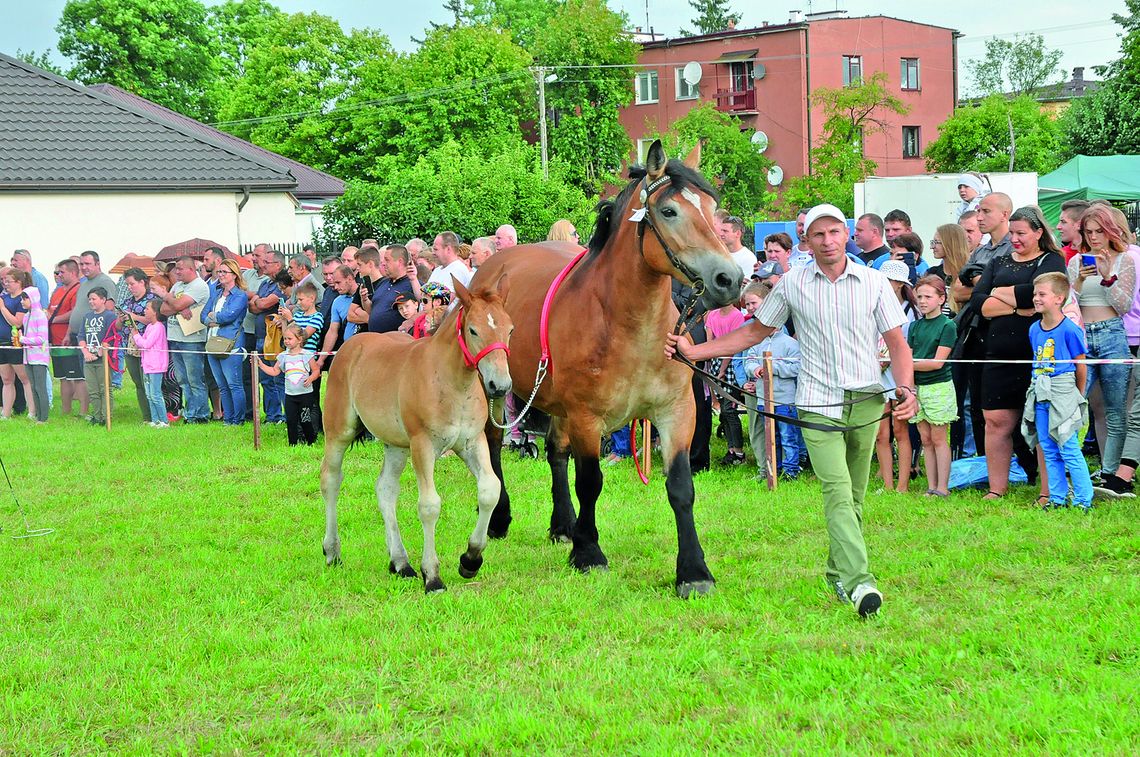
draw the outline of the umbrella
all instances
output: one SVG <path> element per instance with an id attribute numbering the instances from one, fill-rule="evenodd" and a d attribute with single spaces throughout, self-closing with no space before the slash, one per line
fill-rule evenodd
<path id="1" fill-rule="evenodd" d="M 158 261 L 175 261 L 180 257 L 188 255 L 200 261 L 208 247 L 218 247 L 223 250 L 227 258 L 236 258 L 233 252 L 226 247 L 211 240 L 195 238 L 163 247 L 154 259 Z"/>
<path id="2" fill-rule="evenodd" d="M 146 255 L 128 253 L 109 270 L 110 274 L 124 274 L 128 269 L 136 267 L 142 269 L 147 276 L 152 276 L 156 274 L 157 270 L 154 263 L 154 258 Z"/>

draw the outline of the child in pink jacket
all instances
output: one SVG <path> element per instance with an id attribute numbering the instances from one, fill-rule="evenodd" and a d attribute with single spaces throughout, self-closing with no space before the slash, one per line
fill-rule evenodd
<path id="1" fill-rule="evenodd" d="M 24 361 L 32 392 L 36 424 L 46 423 L 49 415 L 48 384 L 50 380 L 48 366 L 50 361 L 49 352 L 48 320 L 41 303 L 39 290 L 34 286 L 23 290 L 21 297 L 23 307 L 28 311 L 24 320 L 21 343 L 24 347 Z"/>
<path id="2" fill-rule="evenodd" d="M 168 428 L 166 408 L 162 392 L 162 380 L 169 367 L 168 343 L 165 325 L 159 321 L 161 298 L 148 301 L 142 319 L 146 330 L 133 333 L 131 339 L 141 352 L 140 362 L 144 378 L 144 387 L 152 420 L 149 425 L 158 428 Z"/>

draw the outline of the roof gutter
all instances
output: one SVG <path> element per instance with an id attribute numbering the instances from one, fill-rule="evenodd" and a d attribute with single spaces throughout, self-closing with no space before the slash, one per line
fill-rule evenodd
<path id="1" fill-rule="evenodd" d="M 244 186 L 241 188 L 242 194 L 242 198 L 237 207 L 237 212 L 238 210 L 239 215 L 249 200 L 250 198 L 250 190 L 248 186 Z"/>

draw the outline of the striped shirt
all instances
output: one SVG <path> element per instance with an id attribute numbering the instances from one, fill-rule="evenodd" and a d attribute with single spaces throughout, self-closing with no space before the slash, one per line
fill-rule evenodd
<path id="1" fill-rule="evenodd" d="M 306 314 L 302 312 L 298 312 L 293 315 L 293 322 L 303 330 L 311 327 L 315 328 L 314 333 L 306 339 L 303 345 L 303 349 L 312 352 L 317 352 L 320 348 L 321 344 L 321 334 L 324 324 L 323 314 L 319 311 L 315 311 L 311 314 Z"/>
<path id="2" fill-rule="evenodd" d="M 764 325 L 779 329 L 791 316 L 795 323 L 801 351 L 801 363 L 796 398 L 798 407 L 831 418 L 841 418 L 843 407 L 820 407 L 842 402 L 845 391 L 878 391 L 882 390 L 878 348 L 879 335 L 902 325 L 906 320 L 888 279 L 877 270 L 848 263 L 839 278 L 832 283 L 813 260 L 808 266 L 793 269 L 784 275 L 764 302 L 756 317 Z"/>

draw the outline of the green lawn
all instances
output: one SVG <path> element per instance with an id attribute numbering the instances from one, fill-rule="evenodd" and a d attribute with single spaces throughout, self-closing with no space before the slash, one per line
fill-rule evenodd
<path id="1" fill-rule="evenodd" d="M 826 594 L 821 577 L 825 546 L 818 487 L 811 481 L 781 486 L 777 497 L 753 481 L 753 469 L 715 470 L 697 477 L 697 524 L 719 589 L 710 597 L 685 603 L 672 595 L 676 536 L 658 465 L 650 488 L 640 486 L 629 463 L 609 469 L 598 522 L 611 571 L 580 576 L 566 566 L 567 547 L 547 543 L 549 477 L 544 463 L 509 460 L 515 519 L 509 539 L 490 544 L 480 577 L 464 582 L 455 569 L 474 520 L 474 482 L 452 456 L 438 465 L 444 508 L 438 535 L 448 593 L 425 597 L 419 581 L 391 578 L 372 487 L 381 450 L 370 444 L 350 452 L 340 515 L 344 566 L 328 570 L 322 557 L 323 513 L 318 484 L 319 448 L 287 448 L 282 427 L 267 429 L 264 449 L 253 452 L 250 431 L 213 426 L 157 430 L 140 426 L 130 389 L 116 394 L 122 412 L 112 433 L 57 416 L 41 429 L 20 418 L 0 425 L 0 452 L 33 525 L 57 529 L 43 539 L 9 540 L 24 526 L 7 491 L 0 503 L 0 755 L 51 752 L 501 752 L 618 753 L 803 751 L 1135 753 L 1140 747 L 1140 570 L 1137 500 L 1100 504 L 1093 513 L 1038 511 L 1027 489 L 994 504 L 968 493 L 940 501 L 894 494 L 870 498 L 865 529 L 886 604 L 879 618 L 865 623 Z M 421 542 L 411 467 L 406 473 L 399 517 L 415 566 Z"/>

